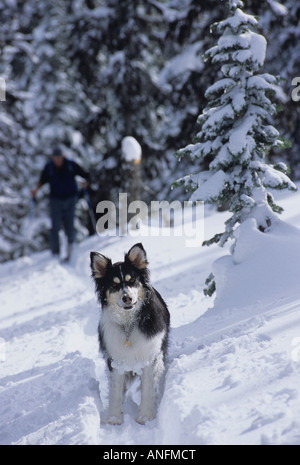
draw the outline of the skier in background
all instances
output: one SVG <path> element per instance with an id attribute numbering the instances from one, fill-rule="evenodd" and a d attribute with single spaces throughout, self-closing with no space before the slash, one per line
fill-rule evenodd
<path id="1" fill-rule="evenodd" d="M 50 183 L 50 214 L 52 226 L 50 236 L 50 243 L 52 254 L 58 257 L 60 252 L 59 239 L 59 232 L 63 224 L 68 241 L 68 251 L 66 261 L 70 258 L 73 245 L 75 241 L 75 231 L 74 224 L 76 203 L 78 199 L 78 187 L 75 178 L 78 174 L 87 181 L 81 187 L 85 189 L 89 180 L 89 174 L 86 172 L 75 162 L 66 158 L 60 147 L 54 149 L 50 162 L 49 162 L 45 166 L 41 174 L 40 179 L 35 189 L 31 190 L 32 198 L 35 199 L 38 191 L 44 184 Z"/>

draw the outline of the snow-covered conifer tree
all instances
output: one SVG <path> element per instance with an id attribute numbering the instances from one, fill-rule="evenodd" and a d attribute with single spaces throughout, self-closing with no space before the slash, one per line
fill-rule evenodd
<path id="1" fill-rule="evenodd" d="M 176 152 L 179 159 L 186 155 L 196 164 L 202 165 L 205 160 L 209 169 L 196 174 L 188 175 L 180 180 L 192 194 L 191 200 L 200 200 L 220 206 L 227 204 L 232 215 L 226 223 L 225 231 L 206 242 L 207 246 L 217 241 L 222 247 L 228 239 L 233 237 L 235 227 L 250 218 L 255 218 L 259 230 L 264 231 L 271 227 L 277 216 L 282 210 L 275 202 L 269 189 L 296 189 L 287 175 L 287 169 L 284 164 L 270 165 L 267 161 L 267 156 L 272 147 L 284 147 L 285 143 L 277 131 L 270 123 L 270 117 L 276 113 L 277 107 L 271 100 L 276 93 L 278 79 L 267 73 L 259 74 L 264 63 L 267 43 L 263 36 L 254 31 L 259 23 L 256 18 L 242 11 L 243 5 L 240 0 L 229 0 L 230 14 L 228 18 L 213 25 L 212 29 L 221 34 L 218 44 L 206 52 L 205 59 L 221 65 L 221 78 L 208 88 L 205 95 L 209 102 L 198 119 L 201 128 L 195 139 L 194 143 Z"/>

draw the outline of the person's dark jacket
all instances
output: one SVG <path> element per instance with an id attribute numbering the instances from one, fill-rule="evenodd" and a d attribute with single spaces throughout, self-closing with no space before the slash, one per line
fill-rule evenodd
<path id="1" fill-rule="evenodd" d="M 78 194 L 78 187 L 75 178 L 78 175 L 87 180 L 89 180 L 89 175 L 75 162 L 66 158 L 65 158 L 62 166 L 58 168 L 51 160 L 46 165 L 41 174 L 40 181 L 39 181 L 41 186 L 47 183 L 51 184 L 50 185 L 50 196 L 56 198 L 61 199 L 65 199 L 74 196 Z"/>

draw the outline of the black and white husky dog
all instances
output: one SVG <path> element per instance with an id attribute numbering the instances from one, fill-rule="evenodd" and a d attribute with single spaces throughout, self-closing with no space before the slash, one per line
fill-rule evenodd
<path id="1" fill-rule="evenodd" d="M 150 284 L 147 256 L 143 247 L 140 243 L 133 246 L 125 256 L 124 262 L 113 263 L 110 259 L 99 253 L 91 252 L 91 266 L 97 294 L 102 307 L 102 311 L 99 326 L 99 336 L 100 348 L 107 362 L 110 373 L 110 393 L 108 419 L 108 423 L 120 425 L 123 421 L 123 398 L 126 387 L 127 381 L 135 375 L 141 375 L 141 402 L 137 421 L 142 424 L 155 417 L 155 400 L 159 380 L 164 371 L 164 362 L 167 349 L 170 320 L 169 312 L 166 304 L 160 295 Z"/>

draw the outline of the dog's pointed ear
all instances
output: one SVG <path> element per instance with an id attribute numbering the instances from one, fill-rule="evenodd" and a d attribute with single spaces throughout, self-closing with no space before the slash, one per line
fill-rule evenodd
<path id="1" fill-rule="evenodd" d="M 148 264 L 146 253 L 141 243 L 138 243 L 133 246 L 129 251 L 125 257 L 125 260 L 129 260 L 135 267 L 141 270 L 146 269 Z"/>
<path id="2" fill-rule="evenodd" d="M 95 252 L 91 252 L 90 254 L 91 262 L 92 276 L 96 279 L 102 278 L 105 276 L 107 269 L 112 263 L 110 259 L 99 253 Z"/>

